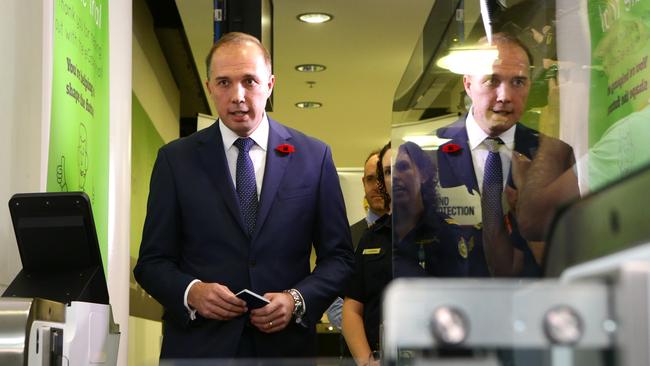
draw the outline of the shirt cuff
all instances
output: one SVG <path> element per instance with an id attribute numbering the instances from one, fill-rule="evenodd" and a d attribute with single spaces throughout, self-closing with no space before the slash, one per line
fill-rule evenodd
<path id="1" fill-rule="evenodd" d="M 184 295 L 184 305 L 188 312 L 189 316 L 191 320 L 195 320 L 196 318 L 196 310 L 191 308 L 188 303 L 188 299 L 189 291 L 192 285 L 196 283 L 201 281 L 197 279 L 196 279 L 192 281 L 191 281 L 186 288 Z"/>

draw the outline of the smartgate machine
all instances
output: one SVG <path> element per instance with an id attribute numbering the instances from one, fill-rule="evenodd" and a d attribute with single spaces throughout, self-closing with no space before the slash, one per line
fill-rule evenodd
<path id="1" fill-rule="evenodd" d="M 541 280 L 473 279 L 440 280 L 432 279 L 400 279 L 393 282 L 385 294 L 383 312 L 383 363 L 394 365 L 546 365 L 561 366 L 577 365 L 600 366 L 620 365 L 631 366 L 650 365 L 650 214 L 650 166 L 604 189 L 588 196 L 565 208 L 556 218 L 547 244 L 544 267 L 546 278 Z"/>
<path id="2" fill-rule="evenodd" d="M 85 193 L 35 193 L 14 195 L 8 202 L 23 268 L 0 298 L 0 366 L 20 366 L 116 365 L 119 340 L 119 326 L 114 323 L 90 202 Z"/>

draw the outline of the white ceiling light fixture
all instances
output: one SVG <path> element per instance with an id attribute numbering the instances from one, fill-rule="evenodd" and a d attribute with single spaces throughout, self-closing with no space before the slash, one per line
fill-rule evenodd
<path id="1" fill-rule="evenodd" d="M 318 64 L 301 64 L 296 66 L 295 67 L 296 70 L 302 72 L 321 72 L 325 70 L 326 70 L 326 66 Z"/>
<path id="2" fill-rule="evenodd" d="M 298 108 L 303 109 L 314 109 L 322 107 L 322 103 L 313 101 L 300 101 L 302 102 L 298 102 L 294 105 Z"/>
<path id="3" fill-rule="evenodd" d="M 493 67 L 498 58 L 498 49 L 493 46 L 488 46 L 484 47 L 462 48 L 454 48 L 450 49 L 448 54 L 435 61 L 437 66 L 449 70 L 454 73 L 464 75 L 483 75 L 492 74 Z"/>
<path id="4" fill-rule="evenodd" d="M 325 13 L 314 12 L 312 13 L 304 13 L 297 16 L 297 17 L 300 21 L 312 24 L 318 24 L 327 22 L 333 19 L 333 16 L 329 14 Z"/>

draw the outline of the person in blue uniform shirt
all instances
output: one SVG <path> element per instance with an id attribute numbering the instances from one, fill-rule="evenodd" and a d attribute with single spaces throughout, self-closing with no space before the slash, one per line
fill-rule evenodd
<path id="1" fill-rule="evenodd" d="M 369 362 L 377 362 L 374 358 L 380 347 L 380 326 L 382 293 L 390 281 L 395 277 L 452 276 L 464 276 L 466 268 L 466 260 L 454 249 L 460 235 L 459 228 L 436 212 L 435 177 L 436 171 L 432 160 L 414 143 L 408 142 L 399 147 L 394 166 L 391 167 L 392 150 L 389 143 L 381 150 L 378 171 L 381 192 L 387 192 L 386 201 L 391 204 L 392 214 L 383 216 L 363 235 L 356 251 L 356 268 L 347 290 L 343 310 L 343 333 L 349 348 L 358 365 L 364 365 Z"/>
<path id="2" fill-rule="evenodd" d="M 538 133 L 518 122 L 525 109 L 531 83 L 530 76 L 531 55 L 523 44 L 514 37 L 503 33 L 492 34 L 492 47 L 497 50 L 498 56 L 487 70 L 469 71 L 463 78 L 464 89 L 473 102 L 468 113 L 449 126 L 438 129 L 437 137 L 451 140 L 439 147 L 437 154 L 441 192 L 450 202 L 449 206 L 454 206 L 455 202 L 474 202 L 473 210 L 480 213 L 473 223 L 462 222 L 465 234 L 459 244 L 468 260 L 468 276 L 540 276 L 540 268 L 527 241 L 519 234 L 514 214 L 505 204 L 496 213 L 483 206 L 485 169 L 491 141 L 496 141 L 495 147 L 501 160 L 502 196 L 506 185 L 513 186 L 510 171 L 512 153 L 520 154 L 531 158 L 538 147 Z M 514 193 L 515 199 L 510 196 L 512 202 L 516 201 L 516 187 L 510 187 L 508 191 Z"/>
<path id="3" fill-rule="evenodd" d="M 316 325 L 325 310 L 342 290 L 353 268 L 353 254 L 343 198 L 329 147 L 317 140 L 280 124 L 267 116 L 264 109 L 275 82 L 269 54 L 257 39 L 247 34 L 233 32 L 225 35 L 213 46 L 206 60 L 208 71 L 207 87 L 220 117 L 215 124 L 188 137 L 171 142 L 160 149 L 153 170 L 140 254 L 133 274 L 141 286 L 164 306 L 161 358 L 206 358 L 313 357 L 316 353 Z M 242 289 L 248 289 L 264 296 L 271 303 L 252 310 L 246 302 L 234 295 Z M 310 256 L 313 244 L 317 255 L 316 266 L 310 271 Z"/>

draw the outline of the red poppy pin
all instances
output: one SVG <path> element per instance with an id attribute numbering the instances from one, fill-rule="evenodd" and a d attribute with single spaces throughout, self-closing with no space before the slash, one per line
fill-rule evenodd
<path id="1" fill-rule="evenodd" d="M 293 145 L 289 144 L 280 144 L 282 145 L 278 145 L 275 149 L 277 151 L 284 154 L 289 154 L 295 152 L 295 148 Z"/>
<path id="2" fill-rule="evenodd" d="M 462 150 L 461 146 L 458 145 L 453 143 L 449 143 L 442 146 L 442 150 L 443 152 L 451 154 L 456 153 Z"/>

